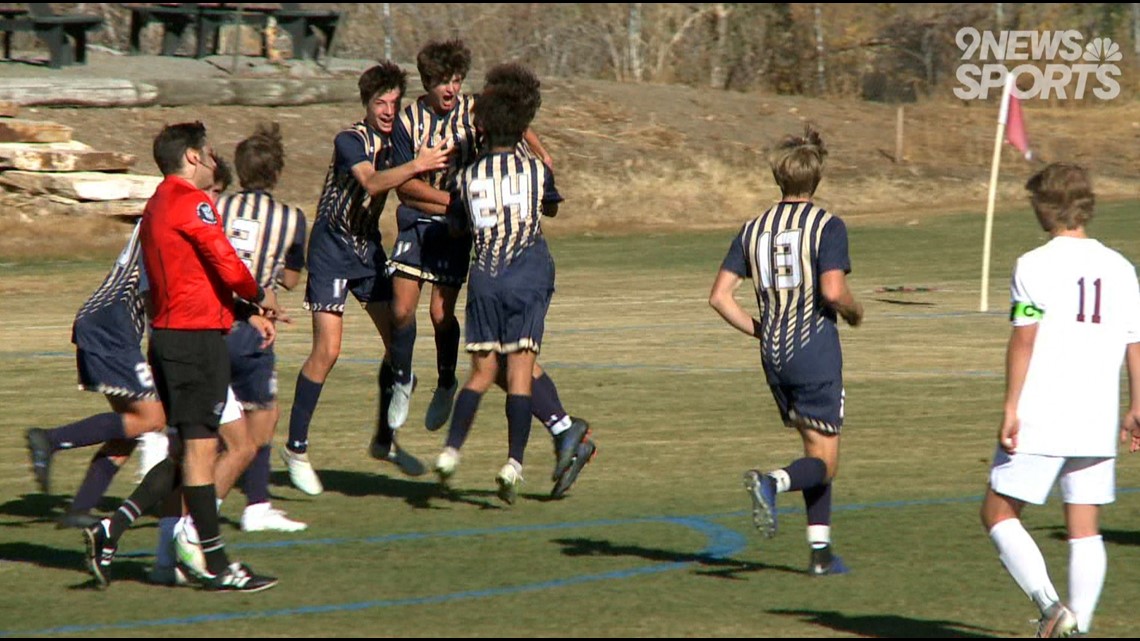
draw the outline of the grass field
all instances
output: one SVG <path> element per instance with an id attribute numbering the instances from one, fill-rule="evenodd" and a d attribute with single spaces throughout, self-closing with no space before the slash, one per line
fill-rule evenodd
<path id="1" fill-rule="evenodd" d="M 365 455 L 375 406 L 379 343 L 362 311 L 350 309 L 342 357 L 324 391 L 313 425 L 310 453 L 327 489 L 314 499 L 290 487 L 275 458 L 273 501 L 312 526 L 301 534 L 244 534 L 235 527 L 244 499 L 236 493 L 222 506 L 231 554 L 281 578 L 280 587 L 260 595 L 222 595 L 149 586 L 142 581 L 156 529 L 147 518 L 124 538 L 113 584 L 105 593 L 90 589 L 79 532 L 55 530 L 52 520 L 78 485 L 90 451 L 56 455 L 53 497 L 35 494 L 22 434 L 28 425 L 51 426 L 107 410 L 100 397 L 74 391 L 74 360 L 68 332 L 74 311 L 101 280 L 110 261 L 6 263 L 0 283 L 0 357 L 5 375 L 0 402 L 0 635 L 119 636 L 802 636 L 965 637 L 1032 636 L 1035 610 L 1003 570 L 976 517 L 1001 410 L 1008 277 L 1014 257 L 1045 239 L 1027 212 L 996 220 L 990 314 L 977 313 L 982 217 L 976 214 L 923 219 L 913 225 L 852 227 L 853 288 L 868 308 L 864 327 L 841 330 L 846 360 L 847 414 L 833 528 L 836 548 L 854 570 L 847 577 L 808 578 L 802 500 L 785 494 L 780 536 L 765 541 L 752 530 L 740 476 L 749 467 L 781 467 L 798 454 L 799 438 L 782 427 L 762 377 L 756 346 L 721 322 L 704 301 L 733 231 L 654 236 L 558 237 L 551 242 L 558 267 L 558 286 L 541 359 L 555 379 L 568 410 L 591 421 L 600 452 L 565 500 L 549 501 L 550 440 L 536 425 L 528 454 L 523 501 L 504 509 L 494 497 L 494 477 L 506 449 L 501 392 L 487 394 L 456 479 L 459 497 L 440 497 L 430 478 L 408 479 Z M 1131 636 L 1135 630 L 1132 597 L 1140 576 L 1140 461 L 1125 456 L 1118 468 L 1119 499 L 1103 516 L 1110 570 L 1093 631 L 1099 636 Z M 430 461 L 444 438 L 420 428 L 430 389 L 433 342 L 421 331 L 416 360 L 423 379 L 401 443 Z M 1067 553 L 1059 504 L 1027 512 L 1026 524 L 1040 543 L 1062 596 L 1066 593 Z M 288 415 L 296 373 L 308 350 L 309 330 L 296 292 L 284 298 L 302 322 L 282 332 L 278 347 L 283 413 Z M 1135 261 L 1140 255 L 1132 204 L 1104 206 L 1091 231 Z M 112 487 L 107 509 L 131 490 L 134 462 Z M 931 288 L 926 292 L 875 291 L 901 286 Z"/>

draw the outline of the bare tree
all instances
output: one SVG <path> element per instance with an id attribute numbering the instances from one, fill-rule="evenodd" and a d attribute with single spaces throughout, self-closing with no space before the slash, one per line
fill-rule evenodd
<path id="1" fill-rule="evenodd" d="M 726 89 L 728 76 L 726 65 L 726 60 L 729 44 L 729 18 L 732 12 L 725 3 L 716 3 L 712 8 L 716 23 L 716 38 L 713 50 L 710 74 L 710 86 L 717 89 Z"/>

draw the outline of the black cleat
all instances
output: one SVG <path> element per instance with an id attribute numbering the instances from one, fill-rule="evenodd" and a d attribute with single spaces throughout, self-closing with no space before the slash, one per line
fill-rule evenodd
<path id="1" fill-rule="evenodd" d="M 277 585 L 279 580 L 274 577 L 256 575 L 247 565 L 237 562 L 233 562 L 221 574 L 208 578 L 203 584 L 206 589 L 212 591 L 228 591 L 257 592 L 269 589 Z"/>
<path id="2" fill-rule="evenodd" d="M 583 440 L 579 445 L 575 456 L 572 460 L 571 465 L 563 471 L 562 475 L 557 479 L 550 496 L 555 499 L 561 499 L 574 483 L 584 467 L 596 454 L 596 446 L 591 440 Z"/>
<path id="3" fill-rule="evenodd" d="M 38 428 L 30 428 L 26 433 L 27 445 L 33 469 L 35 480 L 44 494 L 50 494 L 50 469 L 53 453 L 53 449 L 45 430 Z"/>
<path id="4" fill-rule="evenodd" d="M 846 574 L 850 572 L 849 568 L 846 566 L 841 557 L 832 553 L 830 546 L 818 549 L 812 549 L 809 563 L 808 572 L 809 576 L 822 576 Z"/>
<path id="5" fill-rule="evenodd" d="M 113 560 L 118 547 L 110 541 L 109 533 L 110 519 L 104 519 L 84 530 L 84 537 L 86 545 L 86 566 L 93 576 L 97 586 L 101 589 L 106 588 L 110 582 L 110 565 Z"/>
<path id="6" fill-rule="evenodd" d="M 579 445 L 588 438 L 589 430 L 589 423 L 582 418 L 571 417 L 571 425 L 568 429 L 555 437 L 555 445 L 556 463 L 552 473 L 551 481 L 557 482 L 572 464 L 577 454 Z"/>

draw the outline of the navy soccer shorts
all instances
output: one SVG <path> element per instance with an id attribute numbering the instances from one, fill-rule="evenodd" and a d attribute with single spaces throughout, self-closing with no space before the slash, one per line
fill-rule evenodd
<path id="1" fill-rule="evenodd" d="M 230 361 L 231 386 L 243 409 L 248 411 L 270 409 L 277 400 L 277 377 L 275 369 L 275 354 L 272 346 L 263 350 L 261 346 L 262 338 L 259 332 L 246 321 L 237 321 L 226 338 Z"/>
<path id="2" fill-rule="evenodd" d="M 845 392 L 841 380 L 802 384 L 771 384 L 770 387 L 785 425 L 789 427 L 806 427 L 828 435 L 837 435 L 841 432 L 844 415 Z"/>
<path id="3" fill-rule="evenodd" d="M 151 369 L 140 351 L 125 351 L 114 353 L 101 353 L 77 349 L 76 357 L 79 385 L 80 389 L 133 400 L 158 400 Z"/>
<path id="4" fill-rule="evenodd" d="M 389 271 L 392 275 L 422 280 L 441 285 L 459 288 L 465 282 L 470 263 L 471 241 L 469 235 L 458 238 L 452 236 L 448 224 L 442 216 L 429 218 L 411 207 L 400 205 L 397 209 L 398 234 L 389 263 Z"/>

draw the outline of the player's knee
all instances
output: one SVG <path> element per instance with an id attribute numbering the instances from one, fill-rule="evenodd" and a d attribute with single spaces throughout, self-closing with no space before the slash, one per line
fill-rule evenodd
<path id="1" fill-rule="evenodd" d="M 340 344 L 332 341 L 323 341 L 315 344 L 305 369 L 315 374 L 320 374 L 322 379 L 329 373 L 339 358 L 340 350 Z"/>

